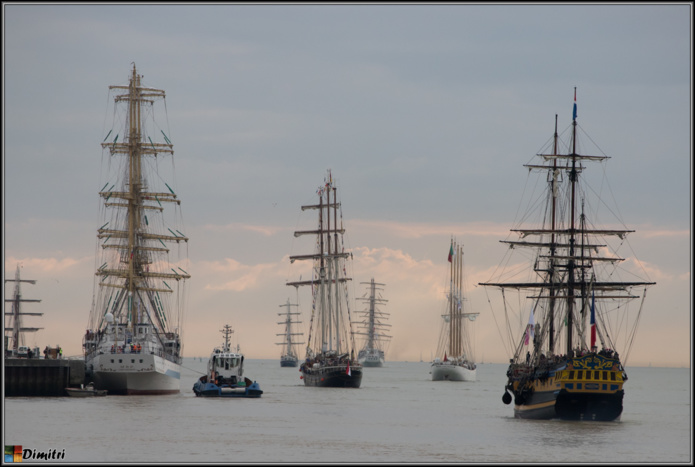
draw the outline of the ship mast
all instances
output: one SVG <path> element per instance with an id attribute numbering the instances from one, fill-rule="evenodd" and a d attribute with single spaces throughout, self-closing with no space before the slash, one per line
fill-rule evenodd
<path id="1" fill-rule="evenodd" d="M 225 341 L 224 345 L 224 349 L 225 353 L 230 351 L 230 347 L 229 343 L 230 337 L 234 332 L 231 326 L 227 324 L 226 324 L 220 332 L 224 335 Z"/>
<path id="2" fill-rule="evenodd" d="M 379 321 L 380 317 L 388 316 L 388 314 L 377 310 L 377 305 L 388 302 L 388 300 L 381 298 L 377 298 L 376 294 L 377 290 L 384 290 L 377 286 L 385 286 L 385 284 L 375 282 L 373 277 L 370 282 L 363 282 L 360 284 L 369 286 L 368 298 L 357 298 L 360 300 L 368 302 L 368 309 L 361 313 L 365 314 L 366 322 L 362 322 L 361 327 L 367 332 L 354 332 L 353 335 L 361 335 L 367 337 L 364 347 L 366 349 L 372 349 L 376 348 L 380 338 L 388 339 L 392 337 L 380 332 L 377 337 L 377 330 L 392 326 Z"/>
<path id="3" fill-rule="evenodd" d="M 576 91 L 575 87 L 570 150 L 566 155 L 559 154 L 558 147 L 557 114 L 555 118 L 555 128 L 552 154 L 536 154 L 550 164 L 525 164 L 530 169 L 540 169 L 548 172 L 549 192 L 549 228 L 534 228 L 510 229 L 521 236 L 521 240 L 515 241 L 504 240 L 511 248 L 523 247 L 540 249 L 534 270 L 546 279 L 538 282 L 482 282 L 478 285 L 517 289 L 535 289 L 541 291 L 535 296 L 527 297 L 536 300 L 546 300 L 548 305 L 543 334 L 548 336 L 548 352 L 553 354 L 556 346 L 555 314 L 559 312 L 558 307 L 562 300 L 566 305 L 565 310 L 566 325 L 565 350 L 568 355 L 572 355 L 574 343 L 574 331 L 583 340 L 583 330 L 590 293 L 596 295 L 596 299 L 626 299 L 637 298 L 628 291 L 630 287 L 653 285 L 655 282 L 599 280 L 592 274 L 587 278 L 587 271 L 592 269 L 598 261 L 619 262 L 625 259 L 613 256 L 599 256 L 600 249 L 608 246 L 591 240 L 606 236 L 616 236 L 622 239 L 634 231 L 625 229 L 595 229 L 587 226 L 583 208 L 584 200 L 580 199 L 578 187 L 579 178 L 584 169 L 583 162 L 603 161 L 609 157 L 578 154 L 577 139 L 578 126 L 577 121 Z M 566 171 L 568 177 L 566 214 L 568 218 L 564 223 L 560 218 L 559 178 L 561 170 Z M 539 241 L 523 241 L 526 236 L 539 236 Z M 535 353 L 540 353 L 541 339 L 533 348 Z M 543 258 L 547 261 L 545 270 L 538 266 Z M 523 344 L 523 339 L 514 355 L 517 356 Z M 564 271 L 564 279 L 560 278 L 559 271 Z M 579 310 L 581 317 L 574 314 Z"/>
<path id="4" fill-rule="evenodd" d="M 302 321 L 292 321 L 291 315 L 299 315 L 299 312 L 291 312 L 291 307 L 293 306 L 298 307 L 298 304 L 291 304 L 288 298 L 287 303 L 279 306 L 288 308 L 286 312 L 278 313 L 281 316 L 286 316 L 285 320 L 276 324 L 285 324 L 285 333 L 275 334 L 278 336 L 284 336 L 284 341 L 280 343 L 276 343 L 276 345 L 283 345 L 283 347 L 285 354 L 295 355 L 293 348 L 295 344 L 303 344 L 303 342 L 295 342 L 292 340 L 292 336 L 302 335 L 299 333 L 291 333 L 291 324 L 300 324 Z"/>
<path id="5" fill-rule="evenodd" d="M 343 226 L 338 227 L 338 209 L 341 205 L 337 200 L 337 188 L 333 185 L 332 177 L 329 171 L 326 183 L 318 189 L 319 202 L 315 205 L 306 205 L 301 207 L 302 211 L 310 209 L 318 209 L 318 230 L 294 231 L 295 237 L 306 235 L 315 235 L 317 239 L 317 252 L 309 255 L 296 255 L 290 256 L 291 263 L 297 260 L 314 260 L 318 281 L 313 280 L 289 282 L 285 284 L 294 287 L 309 285 L 314 286 L 314 305 L 316 312 L 317 325 L 320 342 L 316 342 L 318 352 L 336 351 L 341 352 L 344 331 L 342 327 L 342 306 L 340 286 L 351 279 L 347 277 L 341 277 L 341 271 L 340 260 L 350 257 L 349 253 L 339 252 L 339 240 L 338 236 L 344 234 Z M 310 331 L 307 348 L 310 349 L 312 336 Z M 312 313 L 312 327 L 314 317 Z"/>
<path id="6" fill-rule="evenodd" d="M 5 279 L 5 283 L 10 282 L 15 282 L 14 294 L 12 299 L 5 299 L 5 302 L 12 302 L 12 313 L 5 312 L 5 317 L 10 316 L 10 321 L 9 325 L 5 327 L 5 331 L 11 331 L 12 345 L 13 355 L 16 355 L 19 346 L 24 345 L 24 332 L 35 332 L 44 328 L 32 327 L 22 327 L 22 316 L 42 316 L 44 313 L 26 312 L 22 312 L 20 308 L 21 303 L 33 302 L 36 303 L 42 301 L 39 299 L 26 299 L 22 298 L 20 284 L 24 282 L 32 284 L 36 284 L 36 280 L 32 280 L 20 279 L 20 266 L 17 265 L 16 273 L 14 279 Z"/>
<path id="7" fill-rule="evenodd" d="M 143 131 L 142 108 L 153 104 L 155 99 L 165 99 L 165 91 L 141 86 L 141 78 L 134 65 L 128 86 L 110 86 L 109 90 L 123 90 L 128 92 L 115 97 L 116 102 L 126 101 L 128 105 L 127 132 L 122 142 L 118 143 L 118 135 L 110 142 L 102 142 L 102 147 L 110 150 L 111 155 L 124 155 L 128 161 L 125 188 L 121 191 L 113 191 L 114 186 L 106 190 L 106 184 L 99 194 L 105 200 L 104 207 L 126 209 L 126 229 L 106 228 L 108 222 L 98 229 L 98 239 L 104 239 L 102 249 L 115 249 L 119 251 L 119 265 L 109 268 L 106 262 L 95 274 L 102 277 L 98 286 L 120 288 L 113 305 L 113 310 L 119 311 L 127 298 L 127 314 L 118 316 L 130 326 L 136 319 L 135 313 L 144 310 L 152 323 L 158 323 L 160 329 L 167 329 L 167 323 L 157 310 L 155 293 L 172 293 L 172 289 L 149 285 L 150 281 L 156 279 L 177 281 L 191 277 L 183 271 L 161 272 L 149 271 L 149 265 L 153 263 L 152 253 L 169 253 L 165 242 L 189 242 L 184 234 L 177 235 L 170 228 L 171 236 L 146 232 L 147 210 L 163 211 L 162 203 L 175 203 L 180 206 L 180 201 L 172 189 L 166 185 L 170 192 L 149 192 L 142 168 L 142 159 L 146 156 L 156 156 L 163 153 L 173 155 L 173 145 L 164 134 L 166 143 L 155 143 L 149 136 L 145 142 Z M 121 279 L 120 283 L 106 282 L 107 277 Z M 109 243 L 109 239 L 120 240 L 116 243 Z M 163 247 L 151 245 L 158 241 Z M 156 312 L 149 313 L 147 305 Z"/>

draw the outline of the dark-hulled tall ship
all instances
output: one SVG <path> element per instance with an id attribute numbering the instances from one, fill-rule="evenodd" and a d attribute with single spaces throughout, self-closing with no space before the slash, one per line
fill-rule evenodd
<path id="1" fill-rule="evenodd" d="M 295 237 L 310 235 L 315 238 L 315 250 L 313 254 L 290 256 L 290 261 L 309 260 L 313 263 L 311 280 L 288 282 L 288 286 L 311 286 L 312 294 L 312 309 L 305 361 L 300 366 L 301 377 L 306 386 L 327 387 L 344 387 L 359 388 L 362 380 L 362 366 L 356 358 L 354 338 L 350 328 L 350 304 L 348 291 L 347 262 L 353 255 L 344 248 L 341 204 L 337 197 L 337 190 L 329 170 L 323 185 L 317 189 L 318 204 L 302 206 L 302 210 L 316 210 L 318 214 L 318 229 L 294 232 Z"/>
<path id="2" fill-rule="evenodd" d="M 503 293 L 498 305 L 507 318 L 508 350 L 512 357 L 508 368 L 503 403 L 514 403 L 515 418 L 613 421 L 619 419 L 623 410 L 624 385 L 627 379 L 625 368 L 648 287 L 655 282 L 633 279 L 645 274 L 636 258 L 622 258 L 619 249 L 626 244 L 629 231 L 619 219 L 604 228 L 593 224 L 599 210 L 607 205 L 605 200 L 596 200 L 597 195 L 606 191 L 605 178 L 592 179 L 584 170 L 591 164 L 607 161 L 607 156 L 581 155 L 578 138 L 576 87 L 573 114 L 568 141 L 563 142 L 558 134 L 556 116 L 554 136 L 538 155 L 542 162 L 526 164 L 530 177 L 539 173 L 543 180 L 536 185 L 542 188 L 544 194 L 531 194 L 529 206 L 511 235 L 518 234 L 519 238 L 504 240 L 509 246 L 508 253 L 494 277 L 481 285 L 497 288 Z M 531 267 L 520 268 L 521 262 L 511 255 L 525 252 Z M 513 304 L 519 304 L 520 309 L 512 310 Z"/>

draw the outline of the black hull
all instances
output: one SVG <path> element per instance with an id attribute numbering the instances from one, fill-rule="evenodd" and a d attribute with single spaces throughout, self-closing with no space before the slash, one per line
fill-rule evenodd
<path id="1" fill-rule="evenodd" d="M 362 374 L 361 368 L 351 369 L 351 374 L 347 375 L 347 366 L 334 367 L 316 370 L 302 371 L 302 374 L 305 386 L 324 387 L 359 388 L 361 384 Z"/>
<path id="2" fill-rule="evenodd" d="M 565 420 L 581 420 L 610 421 L 619 420 L 623 409 L 622 403 L 624 394 L 623 389 L 614 393 L 600 394 L 571 393 L 563 389 L 560 392 L 556 400 L 555 409 L 558 418 Z"/>
<path id="3" fill-rule="evenodd" d="M 280 363 L 281 367 L 297 367 L 298 365 L 298 361 L 281 361 Z"/>
<path id="4" fill-rule="evenodd" d="M 535 391 L 530 393 L 518 394 L 514 395 L 514 418 L 527 419 L 547 420 L 556 418 L 555 404 L 556 400 L 556 392 L 552 390 L 548 391 Z"/>
<path id="5" fill-rule="evenodd" d="M 514 418 L 545 420 L 555 419 L 579 421 L 612 421 L 619 420 L 623 409 L 622 403 L 624 394 L 622 390 L 615 393 L 602 394 L 588 393 L 571 393 L 563 389 L 557 393 L 552 391 L 542 392 L 536 392 L 515 397 Z"/>

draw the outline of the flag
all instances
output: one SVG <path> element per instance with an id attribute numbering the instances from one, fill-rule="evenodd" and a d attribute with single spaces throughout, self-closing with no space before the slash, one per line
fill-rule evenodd
<path id="1" fill-rule="evenodd" d="M 453 244 L 452 246 L 451 244 L 450 249 L 448 256 L 448 262 L 452 262 L 452 259 L 454 255 Z"/>
<path id="2" fill-rule="evenodd" d="M 351 376 L 351 371 L 349 362 L 348 360 L 346 374 L 349 376 Z"/>
<path id="3" fill-rule="evenodd" d="M 575 86 L 574 92 L 574 96 L 573 115 L 573 121 L 575 121 L 577 117 L 577 112 L 576 93 L 576 88 Z"/>
<path id="4" fill-rule="evenodd" d="M 448 361 L 446 353 L 445 353 L 443 361 L 445 362 Z"/>
<path id="5" fill-rule="evenodd" d="M 595 311 L 595 294 L 592 290 L 592 296 L 591 313 L 590 317 L 591 333 L 591 349 L 595 348 L 596 336 Z"/>
<path id="6" fill-rule="evenodd" d="M 534 318 L 533 309 L 532 309 L 530 314 L 529 323 L 527 326 L 524 345 L 528 345 L 530 340 L 533 339 L 534 335 Z"/>

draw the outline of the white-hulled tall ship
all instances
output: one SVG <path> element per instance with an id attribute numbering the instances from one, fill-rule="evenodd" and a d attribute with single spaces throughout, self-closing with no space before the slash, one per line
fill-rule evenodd
<path id="1" fill-rule="evenodd" d="M 368 290 L 364 297 L 356 299 L 367 303 L 367 309 L 357 313 L 363 318 L 357 324 L 357 331 L 353 334 L 363 336 L 363 344 L 361 349 L 358 353 L 358 360 L 364 367 L 382 367 L 385 362 L 385 354 L 386 348 L 391 339 L 390 335 L 385 334 L 385 331 L 392 326 L 384 322 L 388 314 L 378 309 L 378 305 L 386 303 L 388 300 L 382 298 L 379 291 L 384 290 L 378 286 L 385 286 L 385 284 L 376 283 L 372 277 L 370 282 L 363 282 L 362 285 L 367 285 Z"/>
<path id="2" fill-rule="evenodd" d="M 506 318 L 507 346 L 511 357 L 503 399 L 504 404 L 514 403 L 515 418 L 613 421 L 619 419 L 623 409 L 624 383 L 628 380 L 624 367 L 630 351 L 648 287 L 655 283 L 638 279 L 645 271 L 635 257 L 622 258 L 619 250 L 626 242 L 627 230 L 620 218 L 603 228 L 593 224 L 600 209 L 609 205 L 597 196 L 605 190 L 605 177 L 592 178 L 584 171 L 591 164 L 604 162 L 608 156 L 581 155 L 578 138 L 576 87 L 569 141 L 563 143 L 557 130 L 557 115 L 554 136 L 538 155 L 540 161 L 527 164 L 529 176 L 539 174 L 544 195 L 533 193 L 529 205 L 536 211 L 525 212 L 512 232 L 521 238 L 502 241 L 510 247 L 499 271 L 483 286 L 499 288 L 502 294 L 499 306 Z M 528 267 L 520 268 L 514 252 L 527 253 Z M 618 209 L 608 207 L 607 213 L 614 216 Z M 620 266 L 627 259 L 630 271 Z"/>
<path id="3" fill-rule="evenodd" d="M 432 363 L 430 370 L 431 377 L 433 381 L 447 380 L 452 381 L 477 381 L 477 366 L 474 360 L 473 349 L 473 331 L 469 323 L 475 320 L 479 313 L 468 311 L 464 291 L 463 247 L 452 238 L 448 258 L 450 269 L 446 308 L 441 316 L 443 321 L 439 338 L 436 357 Z"/>
<path id="4" fill-rule="evenodd" d="M 295 231 L 294 236 L 311 235 L 315 237 L 315 252 L 311 254 L 290 256 L 290 261 L 303 260 L 311 260 L 313 264 L 311 280 L 288 282 L 288 286 L 312 286 L 312 309 L 305 361 L 299 366 L 305 386 L 359 388 L 362 380 L 362 365 L 356 360 L 354 338 L 350 328 L 351 324 L 348 292 L 347 261 L 353 255 L 346 251 L 343 242 L 342 210 L 337 198 L 337 190 L 329 170 L 323 185 L 317 190 L 318 204 L 302 206 L 302 210 L 318 210 L 318 228 L 305 231 Z"/>
<path id="5" fill-rule="evenodd" d="M 296 347 L 297 345 L 304 344 L 304 342 L 298 342 L 295 340 L 295 336 L 300 336 L 303 334 L 293 332 L 293 325 L 302 323 L 299 321 L 293 321 L 292 316 L 296 316 L 300 314 L 299 312 L 291 312 L 291 306 L 299 306 L 296 304 L 291 304 L 288 298 L 287 303 L 279 307 L 286 307 L 288 311 L 277 314 L 284 317 L 284 321 L 276 323 L 285 326 L 285 332 L 275 335 L 283 337 L 283 341 L 276 344 L 282 346 L 282 350 L 280 360 L 281 367 L 297 367 L 299 359 Z"/>
<path id="6" fill-rule="evenodd" d="M 107 171 L 105 183 L 98 195 L 104 200 L 100 211 L 103 218 L 97 234 L 97 259 L 95 291 L 86 335 L 83 342 L 87 376 L 92 378 L 98 389 L 107 389 L 109 394 L 140 395 L 179 393 L 182 352 L 182 326 L 185 301 L 186 263 L 188 238 L 181 232 L 179 207 L 181 202 L 172 187 L 173 173 L 168 173 L 163 162 L 170 158 L 173 170 L 173 145 L 163 129 L 155 123 L 156 104 L 165 101 L 165 91 L 144 86 L 134 64 L 128 85 L 109 86 L 114 99 L 114 123 L 102 144 Z"/>

